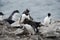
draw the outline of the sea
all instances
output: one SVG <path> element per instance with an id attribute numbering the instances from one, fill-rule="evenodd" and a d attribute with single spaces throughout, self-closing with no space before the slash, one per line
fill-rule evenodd
<path id="1" fill-rule="evenodd" d="M 46 14 L 51 13 L 51 16 L 56 19 L 60 19 L 60 0 L 0 0 L 0 12 L 3 12 L 5 14 L 4 17 L 4 18 L 8 18 L 14 10 L 19 10 L 20 12 L 20 16 L 19 16 L 20 18 L 24 10 L 25 11 L 27 9 L 31 10 L 30 11 L 30 14 L 34 20 L 35 21 L 39 21 L 43 22 L 43 19 L 48 15 Z"/>

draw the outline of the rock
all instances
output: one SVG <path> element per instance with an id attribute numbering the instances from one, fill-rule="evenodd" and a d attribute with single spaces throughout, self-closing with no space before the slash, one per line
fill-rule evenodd
<path id="1" fill-rule="evenodd" d="M 23 30 L 19 28 L 15 31 L 14 32 L 15 34 L 19 34 L 23 32 L 25 30 Z"/>
<path id="2" fill-rule="evenodd" d="M 48 37 L 46 38 L 50 37 L 54 38 L 52 37 L 59 37 L 60 35 L 60 22 L 55 22 L 57 23 L 50 24 L 49 27 L 44 26 L 40 27 L 40 31 L 42 35 L 43 33 L 43 37 Z"/>
<path id="3" fill-rule="evenodd" d="M 42 39 L 42 40 L 45 40 L 46 39 L 46 40 L 48 40 L 49 38 L 59 38 L 60 37 L 60 22 L 56 22 L 50 25 L 49 25 L 49 27 L 43 26 L 39 28 L 40 33 L 43 34 L 43 36 L 45 39 L 42 38 L 41 36 L 38 35 L 31 35 L 31 36 L 29 36 L 30 38 L 28 38 L 28 36 L 24 36 L 25 35 L 27 34 L 28 35 L 29 34 L 27 30 L 26 31 L 19 28 L 14 28 L 10 26 L 10 24 L 4 21 L 0 21 L 0 34 L 4 36 L 4 38 L 2 38 L 0 37 L 1 40 L 5 40 L 6 39 L 6 40 L 39 40 Z M 17 34 L 24 34 L 24 35 L 22 35 L 22 36 L 24 36 L 24 37 L 21 38 L 16 38 L 18 36 Z M 13 34 L 13 35 L 10 35 L 10 34 Z M 16 35 L 14 36 L 14 34 Z M 4 36 L 5 34 L 6 36 Z M 8 36 L 7 38 L 6 36 Z M 46 39 L 47 37 L 48 39 Z M 18 35 L 21 36 L 21 35 Z M 25 33 L 26 32 L 26 34 Z M 6 33 L 8 33 L 6 34 Z M 7 35 L 7 34 L 9 34 Z M 13 38 L 13 37 L 15 37 Z M 11 27 L 11 28 L 10 28 Z M 27 33 L 28 33 L 28 34 Z"/>
<path id="4" fill-rule="evenodd" d="M 7 29 L 7 22 L 4 21 L 0 21 L 0 32 L 5 33 L 5 29 Z"/>

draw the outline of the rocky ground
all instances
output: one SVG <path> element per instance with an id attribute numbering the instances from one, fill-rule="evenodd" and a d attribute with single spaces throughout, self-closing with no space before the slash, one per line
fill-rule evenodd
<path id="1" fill-rule="evenodd" d="M 57 22 L 50 24 L 52 25 L 48 25 L 50 26 L 48 27 L 43 26 L 39 28 L 40 33 L 37 33 L 39 34 L 29 36 L 28 33 L 24 33 L 27 32 L 23 30 L 18 28 L 10 28 L 9 24 L 7 22 L 1 21 L 0 22 L 0 40 L 60 40 L 60 21 L 55 21 Z"/>

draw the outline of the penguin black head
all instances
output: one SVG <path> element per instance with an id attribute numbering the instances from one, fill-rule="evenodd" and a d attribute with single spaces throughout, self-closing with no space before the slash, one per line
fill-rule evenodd
<path id="1" fill-rule="evenodd" d="M 29 11 L 30 10 L 26 9 L 26 13 L 29 13 Z"/>
<path id="2" fill-rule="evenodd" d="M 4 15 L 1 11 L 0 14 L 1 15 L 3 16 Z"/>
<path id="3" fill-rule="evenodd" d="M 51 13 L 48 13 L 48 17 L 52 16 L 51 15 Z"/>
<path id="4" fill-rule="evenodd" d="M 29 11 L 30 12 L 27 8 L 23 13 L 24 14 L 29 15 Z"/>
<path id="5" fill-rule="evenodd" d="M 15 11 L 12 12 L 14 13 L 19 13 L 19 10 L 15 10 Z"/>

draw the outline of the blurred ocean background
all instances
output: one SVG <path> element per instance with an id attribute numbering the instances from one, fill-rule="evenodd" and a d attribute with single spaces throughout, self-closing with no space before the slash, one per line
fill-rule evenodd
<path id="1" fill-rule="evenodd" d="M 35 21 L 43 21 L 44 17 L 47 16 L 48 11 L 49 12 L 53 15 L 51 16 L 57 19 L 59 19 L 60 17 L 60 0 L 0 0 L 0 11 L 1 11 L 5 14 L 4 17 L 4 18 L 8 18 L 13 11 L 17 9 L 18 10 L 20 11 L 20 17 L 22 13 L 26 8 L 27 10 L 27 7 L 30 11 L 31 16 L 33 17 Z"/>

